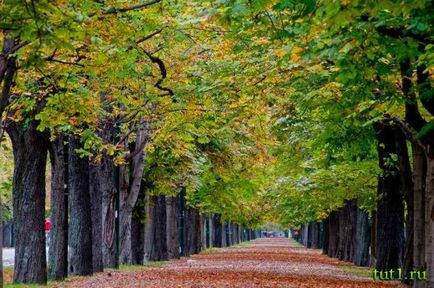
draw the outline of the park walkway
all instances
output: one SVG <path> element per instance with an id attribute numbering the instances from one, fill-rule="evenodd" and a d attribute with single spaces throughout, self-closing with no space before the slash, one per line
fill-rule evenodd
<path id="1" fill-rule="evenodd" d="M 307 249 L 284 238 L 265 238 L 229 248 L 217 249 L 210 249 L 192 257 L 171 261 L 159 267 L 145 268 L 140 270 L 123 272 L 105 272 L 93 276 L 75 280 L 69 283 L 67 287 L 159 287 L 163 288 L 188 287 L 226 287 L 230 288 L 235 287 L 340 287 L 403 287 L 397 282 L 372 281 L 369 276 L 369 272 L 355 267 L 351 264 L 336 260 L 323 255 L 320 250 Z"/>

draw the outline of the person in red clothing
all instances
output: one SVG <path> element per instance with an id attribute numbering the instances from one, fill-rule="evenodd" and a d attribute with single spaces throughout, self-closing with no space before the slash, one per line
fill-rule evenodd
<path id="1" fill-rule="evenodd" d="M 45 231 L 48 232 L 50 231 L 51 227 L 51 222 L 50 218 L 47 218 L 45 221 Z"/>
<path id="2" fill-rule="evenodd" d="M 50 218 L 46 218 L 45 222 L 45 226 L 46 242 L 47 247 L 49 243 L 50 230 L 51 228 L 51 220 Z"/>

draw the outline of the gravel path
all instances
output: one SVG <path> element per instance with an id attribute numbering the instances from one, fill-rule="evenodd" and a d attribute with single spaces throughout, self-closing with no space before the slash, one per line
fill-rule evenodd
<path id="1" fill-rule="evenodd" d="M 284 238 L 266 238 L 254 240 L 247 245 L 221 249 L 211 249 L 194 256 L 171 261 L 161 267 L 145 268 L 141 270 L 126 272 L 106 272 L 97 274 L 93 276 L 76 279 L 66 285 L 69 287 L 158 287 L 162 288 L 185 287 L 209 288 L 214 287 L 262 287 L 316 287 L 405 287 L 397 282 L 375 281 L 369 278 L 358 276 L 352 273 L 343 271 L 341 266 L 346 266 L 350 269 L 354 265 L 322 255 L 320 250 L 302 248 L 296 243 Z"/>

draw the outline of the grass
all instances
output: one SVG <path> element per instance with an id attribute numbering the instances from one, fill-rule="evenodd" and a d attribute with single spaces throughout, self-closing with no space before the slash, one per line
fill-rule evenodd
<path id="1" fill-rule="evenodd" d="M 288 238 L 289 242 L 292 242 L 290 243 L 297 247 L 304 247 L 302 244 L 291 238 Z"/>
<path id="2" fill-rule="evenodd" d="M 360 277 L 371 278 L 372 276 L 372 271 L 371 269 L 367 267 L 349 266 L 337 266 L 338 268 L 339 269 L 345 272 L 351 273 L 356 275 Z"/>
<path id="3" fill-rule="evenodd" d="M 232 248 L 243 247 L 250 246 L 251 244 L 251 242 L 249 241 L 244 241 L 242 242 L 241 242 L 237 244 L 231 246 L 228 248 Z"/>
<path id="4" fill-rule="evenodd" d="M 114 270 L 111 271 L 133 271 L 142 270 L 151 267 L 158 267 L 162 266 L 168 262 L 169 261 L 150 261 L 152 262 L 147 262 L 142 265 L 120 265 L 119 270 L 112 269 Z"/>
<path id="5" fill-rule="evenodd" d="M 222 248 L 211 247 L 201 251 L 199 254 L 205 254 L 203 255 L 212 254 L 214 252 L 219 250 L 220 249 Z"/>

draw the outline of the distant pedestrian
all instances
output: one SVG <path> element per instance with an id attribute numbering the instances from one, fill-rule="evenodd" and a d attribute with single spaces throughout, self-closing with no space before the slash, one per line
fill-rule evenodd
<path id="1" fill-rule="evenodd" d="M 46 241 L 46 245 L 48 246 L 50 234 L 51 226 L 51 220 L 50 218 L 46 218 L 45 221 L 45 229 Z"/>

